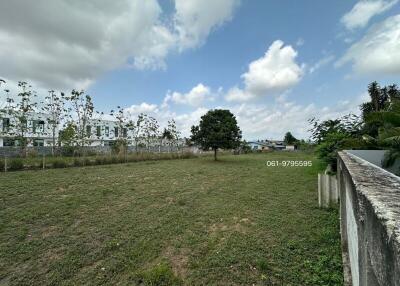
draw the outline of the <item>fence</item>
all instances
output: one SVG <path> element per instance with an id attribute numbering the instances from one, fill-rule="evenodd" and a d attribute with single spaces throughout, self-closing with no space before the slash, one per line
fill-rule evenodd
<path id="1" fill-rule="evenodd" d="M 18 157 L 26 154 L 30 154 L 40 156 L 48 156 L 53 154 L 53 150 L 52 147 L 44 146 L 38 147 L 27 147 L 24 151 L 19 147 L 0 147 L 0 157 Z M 189 152 L 196 153 L 196 148 L 191 147 L 173 146 L 150 146 L 149 148 L 145 147 L 140 148 L 140 147 L 136 150 L 135 146 L 127 146 L 127 152 L 132 153 L 136 152 L 141 153 L 149 152 L 154 153 L 161 153 L 184 152 Z M 109 154 L 113 151 L 111 146 L 86 146 L 84 147 L 76 147 L 75 149 L 81 153 L 88 154 Z M 54 154 L 62 154 L 68 151 L 68 149 L 64 147 L 54 147 Z"/>

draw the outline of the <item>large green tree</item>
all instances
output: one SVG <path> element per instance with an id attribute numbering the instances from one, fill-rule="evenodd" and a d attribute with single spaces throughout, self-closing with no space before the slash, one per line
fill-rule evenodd
<path id="1" fill-rule="evenodd" d="M 295 138 L 291 133 L 292 132 L 287 132 L 284 137 L 284 140 L 285 144 L 290 145 L 296 144 L 295 143 L 299 140 Z"/>
<path id="2" fill-rule="evenodd" d="M 231 149 L 236 148 L 240 145 L 241 135 L 241 131 L 237 123 L 235 116 L 228 110 L 214 109 L 216 110 L 211 110 L 201 117 L 200 124 L 197 126 L 192 126 L 191 131 L 192 133 L 191 140 L 202 147 L 203 150 L 207 150 L 211 148 L 214 152 L 214 159 L 217 160 L 217 149 Z"/>

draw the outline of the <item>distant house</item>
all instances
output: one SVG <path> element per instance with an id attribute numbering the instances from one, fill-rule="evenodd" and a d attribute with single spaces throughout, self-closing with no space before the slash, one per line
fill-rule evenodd
<path id="1" fill-rule="evenodd" d="M 288 151 L 292 151 L 296 150 L 296 146 L 292 145 L 287 145 L 283 142 L 285 141 L 275 140 L 259 140 L 255 141 L 251 141 L 247 143 L 251 148 L 251 150 L 256 151 L 267 151 L 271 150 Z"/>
<path id="2" fill-rule="evenodd" d="M 294 145 L 286 145 L 286 146 L 285 150 L 288 151 L 295 151 L 296 150 L 296 146 Z"/>
<path id="3" fill-rule="evenodd" d="M 248 142 L 249 147 L 250 145 L 251 150 L 256 151 L 267 151 L 271 150 L 271 147 L 264 141 L 251 141 L 253 142 Z"/>

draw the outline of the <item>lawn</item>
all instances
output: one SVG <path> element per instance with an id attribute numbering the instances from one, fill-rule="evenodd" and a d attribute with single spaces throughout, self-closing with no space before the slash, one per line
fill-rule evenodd
<path id="1" fill-rule="evenodd" d="M 336 209 L 322 210 L 317 207 L 317 173 L 321 166 L 310 154 L 277 152 L 268 154 L 230 155 L 222 156 L 217 163 L 210 158 L 143 162 L 62 169 L 0 173 L 0 285 L 254 285 L 341 285 L 342 275 L 338 213 Z M 266 160 L 313 160 L 313 167 L 267 167 Z"/>

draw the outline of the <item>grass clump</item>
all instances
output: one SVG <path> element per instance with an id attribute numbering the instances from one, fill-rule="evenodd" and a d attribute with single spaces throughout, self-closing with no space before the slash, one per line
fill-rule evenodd
<path id="1" fill-rule="evenodd" d="M 176 276 L 173 272 L 169 264 L 164 262 L 158 264 L 151 268 L 147 270 L 137 273 L 136 278 L 138 284 L 145 286 L 169 286 L 173 285 L 176 286 L 183 285 L 183 281 Z"/>
<path id="2" fill-rule="evenodd" d="M 23 159 L 19 158 L 12 158 L 14 159 L 10 159 L 7 164 L 8 170 L 14 171 L 18 170 L 22 170 L 24 167 L 24 163 Z"/>
<path id="3" fill-rule="evenodd" d="M 55 168 L 64 168 L 68 167 L 68 165 L 66 161 L 62 159 L 55 159 L 52 163 L 52 167 Z"/>

